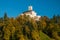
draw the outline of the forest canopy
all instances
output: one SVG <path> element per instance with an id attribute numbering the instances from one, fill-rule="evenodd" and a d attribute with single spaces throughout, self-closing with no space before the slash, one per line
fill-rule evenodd
<path id="1" fill-rule="evenodd" d="M 15 18 L 11 17 L 13 18 L 9 18 L 7 15 L 7 12 L 6 14 L 5 12 L 4 17 L 0 17 L 0 40 L 60 40 L 60 15 L 56 15 L 58 16 L 55 15 L 51 18 L 46 17 L 48 16 L 43 16 L 38 20 L 40 21 L 37 21 L 33 19 L 28 16 L 25 15 L 21 16 L 23 15 L 18 16 Z"/>

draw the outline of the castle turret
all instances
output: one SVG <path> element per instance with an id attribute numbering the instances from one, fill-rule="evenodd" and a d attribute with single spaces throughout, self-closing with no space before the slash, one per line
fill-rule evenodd
<path id="1" fill-rule="evenodd" d="M 30 6 L 29 5 L 28 10 L 33 10 L 32 6 Z"/>

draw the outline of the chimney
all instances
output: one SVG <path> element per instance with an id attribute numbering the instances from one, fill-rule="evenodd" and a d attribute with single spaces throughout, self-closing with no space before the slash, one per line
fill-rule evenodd
<path id="1" fill-rule="evenodd" d="M 32 10 L 32 6 L 29 6 L 28 9 L 29 11 Z"/>

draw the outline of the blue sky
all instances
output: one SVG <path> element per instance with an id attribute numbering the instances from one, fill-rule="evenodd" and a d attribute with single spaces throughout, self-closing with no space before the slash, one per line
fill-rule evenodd
<path id="1" fill-rule="evenodd" d="M 52 17 L 54 14 L 57 15 L 59 14 L 60 16 L 60 0 L 0 0 L 0 17 L 3 17 L 4 13 L 6 12 L 9 18 L 10 17 L 16 17 L 22 13 L 23 12 L 28 10 L 28 6 L 31 5 L 33 6 L 33 10 L 36 11 L 37 15 L 44 16 Z"/>

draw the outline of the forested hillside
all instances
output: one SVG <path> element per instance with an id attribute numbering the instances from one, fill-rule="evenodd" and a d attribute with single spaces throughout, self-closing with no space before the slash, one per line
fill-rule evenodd
<path id="1" fill-rule="evenodd" d="M 6 13 L 5 12 L 4 17 L 0 17 L 0 40 L 60 40 L 60 15 L 56 15 L 58 16 L 55 15 L 51 18 L 46 17 L 48 16 L 42 16 L 39 20 L 39 21 L 34 20 L 34 19 L 29 17 L 29 16 L 24 15 L 22 16 L 23 15 L 18 16 L 15 18 L 11 17 L 11 18 L 8 17 Z"/>

